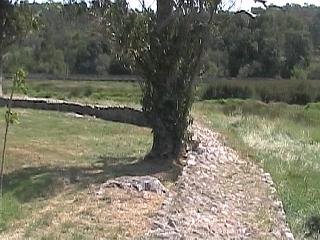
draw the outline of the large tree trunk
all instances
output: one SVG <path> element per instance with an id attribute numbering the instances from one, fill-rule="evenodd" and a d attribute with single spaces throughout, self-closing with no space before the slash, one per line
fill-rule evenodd
<path id="1" fill-rule="evenodd" d="M 157 62 L 156 76 L 151 76 L 148 82 L 152 82 L 152 88 L 157 90 L 152 97 L 152 107 L 149 113 L 150 122 L 152 126 L 153 134 L 153 145 L 151 151 L 146 157 L 146 159 L 151 159 L 156 162 L 162 163 L 166 162 L 171 163 L 178 158 L 182 150 L 182 140 L 178 133 L 178 122 L 177 118 L 179 115 L 177 111 L 177 98 L 169 93 L 172 91 L 174 77 L 170 71 L 170 66 L 168 66 L 169 62 L 165 60 L 166 58 L 166 51 L 168 43 L 168 30 L 173 9 L 173 0 L 157 0 L 157 24 L 158 38 L 160 45 L 152 46 L 157 49 L 157 59 L 163 59 Z"/>
<path id="2" fill-rule="evenodd" d="M 159 117 L 155 117 L 152 122 L 153 136 L 153 143 L 152 148 L 150 152 L 146 157 L 147 160 L 150 159 L 153 161 L 163 163 L 165 162 L 170 163 L 177 159 L 182 151 L 182 140 L 177 137 L 176 130 L 167 125 L 171 123 L 166 119 L 162 119 Z"/>
<path id="3" fill-rule="evenodd" d="M 162 24 L 165 20 L 169 18 L 172 12 L 173 7 L 173 3 L 172 0 L 157 0 L 157 24 L 158 26 Z"/>

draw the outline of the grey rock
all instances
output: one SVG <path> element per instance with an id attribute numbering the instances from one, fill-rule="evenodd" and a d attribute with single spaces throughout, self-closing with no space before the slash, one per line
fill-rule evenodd
<path id="1" fill-rule="evenodd" d="M 113 179 L 109 180 L 100 186 L 100 191 L 102 187 L 103 188 L 114 187 L 118 187 L 124 189 L 134 189 L 140 192 L 141 191 L 147 191 L 154 192 L 158 194 L 162 194 L 167 192 L 167 190 L 157 178 L 150 176 L 123 176 Z"/>

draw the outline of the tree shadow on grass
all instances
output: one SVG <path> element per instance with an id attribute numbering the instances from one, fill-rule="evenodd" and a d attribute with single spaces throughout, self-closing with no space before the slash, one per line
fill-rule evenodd
<path id="1" fill-rule="evenodd" d="M 5 175 L 4 182 L 4 193 L 12 195 L 20 202 L 23 203 L 32 201 L 36 199 L 48 199 L 55 196 L 63 191 L 67 187 L 75 185 L 81 189 L 85 189 L 91 184 L 101 183 L 109 179 L 121 176 L 137 176 L 152 175 L 158 177 L 160 180 L 172 182 L 176 180 L 179 174 L 179 167 L 162 164 L 157 164 L 150 162 L 144 161 L 138 158 L 130 157 L 118 158 L 106 156 L 100 156 L 97 161 L 92 164 L 92 166 L 80 167 L 75 166 L 65 167 L 55 167 L 49 166 L 33 167 L 29 167 L 17 170 Z"/>
<path id="2" fill-rule="evenodd" d="M 119 163 L 119 159 L 115 158 L 111 158 L 107 156 L 100 156 L 98 161 L 94 164 L 100 165 L 105 175 L 111 177 L 117 177 L 126 175 L 127 176 L 138 176 L 151 175 L 155 175 L 159 177 L 163 176 L 169 177 L 167 173 L 176 173 L 178 169 L 174 166 L 166 164 L 161 164 L 134 158 L 128 158 L 124 159 Z M 177 176 L 173 176 L 173 181 Z M 162 180 L 171 180 L 166 178 L 165 178 Z"/>

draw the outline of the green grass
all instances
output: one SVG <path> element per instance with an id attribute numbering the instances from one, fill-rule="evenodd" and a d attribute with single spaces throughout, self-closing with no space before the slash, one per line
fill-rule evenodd
<path id="1" fill-rule="evenodd" d="M 199 83 L 196 92 L 196 99 L 210 99 L 233 98 L 233 97 L 259 99 L 266 102 L 279 101 L 284 102 L 304 104 L 306 102 L 311 102 L 318 101 L 320 97 L 319 91 L 320 87 L 320 81 L 273 80 L 241 79 L 229 79 L 227 80 L 216 80 L 209 83 Z M 42 97 L 47 98 L 70 99 L 83 102 L 106 104 L 118 103 L 127 104 L 139 104 L 141 97 L 141 90 L 137 82 L 115 81 L 94 81 L 56 80 L 27 80 L 28 95 L 32 97 Z M 10 85 L 9 79 L 4 85 L 4 92 L 8 92 Z"/>
<path id="2" fill-rule="evenodd" d="M 320 81 L 302 80 L 287 80 L 265 79 L 228 79 L 224 80 L 216 80 L 200 85 L 199 95 L 201 99 L 205 100 L 237 98 L 242 99 L 255 99 L 267 102 L 285 102 L 291 104 L 297 104 L 304 105 L 307 103 L 320 101 Z"/>
<path id="3" fill-rule="evenodd" d="M 139 160 L 148 152 L 152 140 L 151 133 L 149 129 L 135 127 L 130 125 L 108 122 L 87 117 L 79 118 L 57 112 L 41 111 L 17 109 L 21 123 L 10 127 L 8 139 L 8 146 L 4 184 L 4 195 L 2 209 L 0 213 L 0 234 L 16 228 L 15 222 L 19 220 L 28 219 L 49 204 L 52 199 L 64 194 L 72 198 L 92 183 L 100 182 L 112 177 L 124 175 L 151 174 L 155 170 L 139 164 Z M 28 224 L 31 237 L 37 230 L 37 226 L 46 224 L 40 219 Z M 4 118 L 0 118 L 0 136 L 4 135 Z M 66 193 L 64 190 L 64 182 L 67 178 L 70 183 Z M 74 232 L 75 239 L 80 239 L 80 232 Z M 0 116 L 4 116 L 4 109 L 0 107 Z"/>
<path id="4" fill-rule="evenodd" d="M 25 110 L 19 110 L 21 117 L 21 124 L 14 127 L 10 130 L 5 195 L 6 212 L 2 213 L 2 219 L 0 223 L 4 230 L 15 219 L 23 218 L 35 208 L 42 208 L 46 200 L 59 193 L 61 182 L 57 181 L 63 174 L 82 174 L 82 184 L 124 174 L 138 174 L 145 173 L 145 167 L 133 164 L 146 153 L 151 143 L 151 134 L 149 130 L 125 125 L 106 122 L 89 118 L 78 119 L 58 113 L 52 112 Z M 266 171 L 271 173 L 278 189 L 279 197 L 283 200 L 289 223 L 298 239 L 302 236 L 304 222 L 307 217 L 314 214 L 320 214 L 320 103 L 311 103 L 305 106 L 289 105 L 282 103 L 273 103 L 267 104 L 254 100 L 219 100 L 200 102 L 196 103 L 193 112 L 198 118 L 202 118 L 215 130 L 220 132 L 227 137 L 229 143 L 244 155 L 256 160 L 263 166 Z M 29 86 L 29 95 L 36 97 L 51 97 L 76 100 L 84 102 L 99 103 L 120 102 L 124 104 L 138 104 L 141 92 L 138 85 L 134 83 L 115 82 L 63 81 L 30 81 Z M 31 235 L 39 225 L 36 221 L 35 225 L 29 224 Z M 74 232 L 75 239 L 82 238 L 83 233 L 79 230 Z M 205 86 L 201 84 L 197 90 L 199 95 Z M 110 230 L 115 236 L 124 229 L 117 231 Z M 53 239 L 49 233 L 43 239 Z M 87 173 L 93 170 L 100 173 Z M 3 134 L 3 128 L 0 128 L 0 134 Z M 60 230 L 67 227 L 62 225 Z"/>
<path id="5" fill-rule="evenodd" d="M 113 81 L 79 81 L 69 80 L 65 81 L 61 80 L 27 80 L 28 95 L 33 97 L 50 98 L 66 99 L 70 99 L 87 102 L 106 103 L 112 102 L 121 103 L 139 103 L 141 96 L 141 91 L 138 83 L 133 82 Z M 7 93 L 10 84 L 7 80 L 4 89 Z"/>
<path id="6" fill-rule="evenodd" d="M 276 185 L 279 196 L 283 201 L 289 224 L 298 240 L 303 237 L 303 225 L 307 217 L 318 214 L 320 216 L 320 190 L 319 186 L 320 180 L 320 111 L 319 104 L 311 104 L 304 106 L 289 105 L 281 103 L 266 104 L 252 100 L 220 100 L 218 101 L 206 101 L 197 103 L 194 110 L 194 114 L 201 115 L 210 127 L 226 136 L 229 143 L 243 154 L 243 156 L 248 156 L 258 161 L 268 173 L 270 172 Z"/>

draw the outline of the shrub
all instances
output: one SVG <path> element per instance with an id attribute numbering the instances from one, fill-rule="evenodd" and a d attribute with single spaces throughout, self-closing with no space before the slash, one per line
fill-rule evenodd
<path id="1" fill-rule="evenodd" d="M 77 87 L 76 88 L 72 88 L 69 93 L 68 96 L 69 98 L 76 97 L 81 97 L 81 92 L 83 90 Z"/>
<path id="2" fill-rule="evenodd" d="M 239 70 L 238 77 L 243 78 L 251 77 L 255 76 L 259 76 L 262 70 L 262 68 L 261 63 L 257 62 L 258 61 L 254 61 L 250 64 L 247 64 L 240 68 Z"/>
<path id="3" fill-rule="evenodd" d="M 247 64 L 243 66 L 239 69 L 239 72 L 237 76 L 239 78 L 246 78 L 250 76 L 251 74 L 251 68 L 249 64 Z"/>
<path id="4" fill-rule="evenodd" d="M 308 79 L 313 80 L 320 80 L 320 63 L 313 63 L 309 66 L 308 71 Z"/>
<path id="5" fill-rule="evenodd" d="M 295 84 L 289 92 L 289 97 L 287 102 L 290 104 L 297 104 L 304 105 L 312 101 L 312 98 L 310 90 L 308 86 L 307 87 L 305 82 L 300 82 L 302 83 L 295 83 Z"/>
<path id="6" fill-rule="evenodd" d="M 205 100 L 212 99 L 224 99 L 233 98 L 246 99 L 251 98 L 260 100 L 267 103 L 272 102 L 282 102 L 292 104 L 306 105 L 307 103 L 320 101 L 320 84 L 316 81 L 311 81 L 307 80 L 303 81 L 299 80 L 227 80 L 223 81 L 217 81 L 205 88 L 201 97 Z"/>
<path id="7" fill-rule="evenodd" d="M 85 97 L 89 97 L 93 94 L 94 90 L 91 86 L 85 86 L 83 90 L 83 94 Z"/>
<path id="8" fill-rule="evenodd" d="M 305 69 L 300 66 L 295 66 L 292 71 L 291 74 L 291 79 L 296 80 L 306 80 L 308 79 L 308 75 Z"/>
<path id="9" fill-rule="evenodd" d="M 234 98 L 247 99 L 252 97 L 253 93 L 252 89 L 248 86 L 244 86 L 228 84 L 219 83 L 217 84 L 213 84 L 206 88 L 202 96 L 203 99 L 219 99 Z"/>
<path id="10" fill-rule="evenodd" d="M 110 64 L 108 70 L 109 74 L 114 75 L 122 75 L 131 74 L 131 70 L 129 68 L 127 63 L 114 59 L 113 59 Z"/>
<path id="11" fill-rule="evenodd" d="M 255 88 L 258 96 L 260 100 L 267 103 L 272 102 L 287 102 L 288 100 L 288 91 L 287 89 L 280 86 L 276 86 L 276 84 L 264 84 L 263 86 Z"/>

